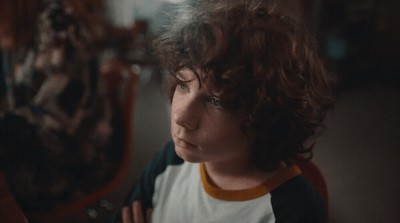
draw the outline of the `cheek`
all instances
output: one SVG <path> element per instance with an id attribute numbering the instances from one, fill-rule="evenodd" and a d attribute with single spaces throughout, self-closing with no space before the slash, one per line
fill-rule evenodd
<path id="1" fill-rule="evenodd" d="M 210 139 L 215 142 L 222 141 L 229 144 L 234 143 L 238 140 L 240 140 L 245 137 L 245 136 L 241 128 L 241 126 L 238 122 L 237 119 L 231 119 L 227 120 L 219 121 L 213 120 L 209 120 L 210 124 L 203 132 L 204 136 Z"/>

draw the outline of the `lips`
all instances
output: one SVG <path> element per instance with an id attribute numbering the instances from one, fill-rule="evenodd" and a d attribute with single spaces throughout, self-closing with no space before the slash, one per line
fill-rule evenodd
<path id="1" fill-rule="evenodd" d="M 175 143 L 179 146 L 185 147 L 189 147 L 190 149 L 190 147 L 197 148 L 197 146 L 185 140 L 175 136 Z"/>

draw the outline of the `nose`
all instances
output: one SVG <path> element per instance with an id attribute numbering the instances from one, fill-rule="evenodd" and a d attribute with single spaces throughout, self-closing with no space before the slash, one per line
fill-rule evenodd
<path id="1" fill-rule="evenodd" d="M 200 111 L 196 101 L 191 99 L 183 98 L 174 98 L 172 102 L 171 114 L 171 118 L 175 123 L 176 124 L 185 128 L 188 130 L 193 130 L 199 127 L 199 123 Z"/>

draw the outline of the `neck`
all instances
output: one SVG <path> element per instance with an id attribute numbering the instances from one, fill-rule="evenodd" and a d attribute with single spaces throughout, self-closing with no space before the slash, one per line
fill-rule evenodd
<path id="1" fill-rule="evenodd" d="M 270 177 L 271 173 L 264 172 L 259 169 L 251 163 L 250 156 L 239 157 L 242 159 L 237 159 L 227 160 L 216 162 L 205 162 L 204 164 L 207 175 L 208 180 L 211 185 L 218 187 L 222 189 L 231 190 L 238 190 L 247 189 L 258 185 L 262 183 Z"/>
<path id="2" fill-rule="evenodd" d="M 218 177 L 234 177 L 232 178 L 248 173 L 252 166 L 250 160 L 245 159 L 240 161 L 236 160 L 232 161 L 228 160 L 224 161 L 219 161 L 213 162 L 215 161 L 206 162 L 204 163 L 207 171 L 208 175 Z"/>

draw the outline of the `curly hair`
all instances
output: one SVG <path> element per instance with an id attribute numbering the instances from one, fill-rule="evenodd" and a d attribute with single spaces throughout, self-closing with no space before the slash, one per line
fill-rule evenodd
<path id="1" fill-rule="evenodd" d="M 326 77 L 327 73 L 317 52 L 315 42 L 306 31 L 305 25 L 288 17 L 280 15 L 272 7 L 258 1 L 248 1 L 240 3 L 216 2 L 209 1 L 194 7 L 185 8 L 181 12 L 168 31 L 156 39 L 153 45 L 162 65 L 166 67 L 173 79 L 177 80 L 178 71 L 188 67 L 200 78 L 196 71 L 200 70 L 208 75 L 207 86 L 219 92 L 221 103 L 226 109 L 239 110 L 244 112 L 246 118 L 243 124 L 243 131 L 256 137 L 253 149 L 252 161 L 262 169 L 275 169 L 281 160 L 287 161 L 293 158 L 311 159 L 313 143 L 307 143 L 322 130 L 323 122 L 327 112 L 333 108 L 333 101 L 330 95 L 330 88 Z M 170 88 L 172 89 L 177 85 L 175 80 Z M 172 99 L 173 90 L 170 95 Z"/>

